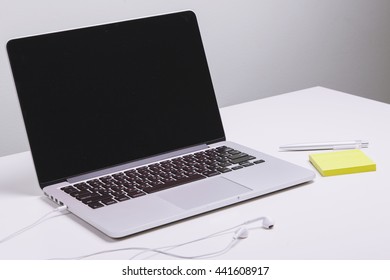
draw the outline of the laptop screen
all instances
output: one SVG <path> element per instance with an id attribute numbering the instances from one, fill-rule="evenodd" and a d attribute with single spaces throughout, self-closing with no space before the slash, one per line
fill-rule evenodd
<path id="1" fill-rule="evenodd" d="M 224 139 L 223 129 L 196 18 L 191 11 L 53 33 L 11 40 L 6 44 L 37 174 L 41 187 L 78 175 L 199 144 L 216 142 Z"/>

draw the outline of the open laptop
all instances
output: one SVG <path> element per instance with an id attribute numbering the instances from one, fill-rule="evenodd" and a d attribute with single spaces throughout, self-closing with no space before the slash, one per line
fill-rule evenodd
<path id="1" fill-rule="evenodd" d="M 71 212 L 111 237 L 116 238 L 132 234 L 309 181 L 314 178 L 314 172 L 226 140 L 195 14 L 190 11 L 169 14 L 15 39 L 8 41 L 7 48 L 39 184 L 45 194 L 60 205 L 66 205 Z"/>

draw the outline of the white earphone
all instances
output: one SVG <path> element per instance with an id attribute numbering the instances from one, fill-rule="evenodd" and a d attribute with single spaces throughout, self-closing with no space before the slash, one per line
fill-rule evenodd
<path id="1" fill-rule="evenodd" d="M 245 225 L 253 223 L 259 221 L 263 220 L 263 228 L 268 229 L 272 229 L 274 225 L 274 222 L 270 218 L 263 216 L 262 217 L 254 218 L 256 219 L 249 220 L 243 223 L 242 225 Z"/>
<path id="2" fill-rule="evenodd" d="M 243 227 L 235 231 L 233 238 L 234 239 L 244 239 L 248 237 L 249 235 L 249 230 L 247 228 Z"/>
<path id="3" fill-rule="evenodd" d="M 274 225 L 274 223 L 270 218 L 266 217 L 260 217 L 253 219 L 245 222 L 245 223 L 242 224 L 245 225 L 256 222 L 262 220 L 262 227 L 265 229 L 272 229 Z M 243 227 L 242 227 L 237 230 L 236 230 L 234 235 L 233 238 L 236 239 L 243 239 L 247 238 L 249 234 L 249 230 L 247 228 Z"/>

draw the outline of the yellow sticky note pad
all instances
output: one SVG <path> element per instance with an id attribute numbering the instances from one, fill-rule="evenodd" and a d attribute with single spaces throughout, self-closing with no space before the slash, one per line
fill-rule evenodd
<path id="1" fill-rule="evenodd" d="M 349 150 L 342 151 L 311 154 L 309 156 L 310 161 L 320 173 L 323 176 L 329 176 L 355 173 L 372 171 L 376 171 L 376 164 L 360 150 L 355 149 Z"/>

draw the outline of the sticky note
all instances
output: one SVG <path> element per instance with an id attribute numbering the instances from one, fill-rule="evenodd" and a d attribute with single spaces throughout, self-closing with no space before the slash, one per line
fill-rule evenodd
<path id="1" fill-rule="evenodd" d="M 365 155 L 363 151 L 356 149 L 348 150 L 322 153 L 310 154 L 309 156 L 309 160 L 322 176 L 329 176 L 347 174 L 363 172 L 374 171 L 376 170 L 376 165 L 369 157 Z"/>

